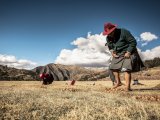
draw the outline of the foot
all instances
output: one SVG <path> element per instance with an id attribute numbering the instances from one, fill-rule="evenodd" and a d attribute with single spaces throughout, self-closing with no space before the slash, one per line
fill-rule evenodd
<path id="1" fill-rule="evenodd" d="M 125 85 L 124 83 L 120 83 L 119 82 L 120 86 Z"/>
<path id="2" fill-rule="evenodd" d="M 133 90 L 131 88 L 127 88 L 126 91 L 128 92 Z"/>
<path id="3" fill-rule="evenodd" d="M 113 89 L 117 88 L 123 84 L 120 83 L 118 84 L 116 84 L 113 88 Z"/>

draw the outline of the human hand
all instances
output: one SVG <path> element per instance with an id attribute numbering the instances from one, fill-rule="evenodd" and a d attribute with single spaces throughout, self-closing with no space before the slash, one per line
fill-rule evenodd
<path id="1" fill-rule="evenodd" d="M 127 51 L 124 56 L 126 58 L 130 58 L 131 53 Z"/>
<path id="2" fill-rule="evenodd" d="M 120 57 L 114 52 L 112 52 L 112 56 L 116 58 Z"/>

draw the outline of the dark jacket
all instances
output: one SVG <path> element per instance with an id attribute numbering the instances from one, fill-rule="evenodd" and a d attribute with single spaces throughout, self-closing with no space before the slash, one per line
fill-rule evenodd
<path id="1" fill-rule="evenodd" d="M 110 38 L 108 35 L 106 39 L 107 40 L 107 44 L 110 51 L 112 51 L 116 52 L 117 55 L 125 55 L 123 54 L 127 51 L 131 53 L 131 54 L 135 52 L 136 51 L 136 47 L 137 43 L 135 39 L 129 31 L 125 29 L 121 29 L 117 28 L 115 31 L 115 35 L 114 35 L 115 37 L 114 38 Z"/>

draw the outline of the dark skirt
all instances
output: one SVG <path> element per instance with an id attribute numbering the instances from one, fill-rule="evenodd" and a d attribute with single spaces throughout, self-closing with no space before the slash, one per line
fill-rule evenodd
<path id="1" fill-rule="evenodd" d="M 110 69 L 112 70 L 116 70 L 124 72 L 127 71 L 133 72 L 137 72 L 143 69 L 144 67 L 144 65 L 138 53 L 137 51 L 136 53 L 132 54 L 130 58 L 126 58 L 122 56 L 123 57 L 114 58 L 114 56 L 111 62 Z"/>

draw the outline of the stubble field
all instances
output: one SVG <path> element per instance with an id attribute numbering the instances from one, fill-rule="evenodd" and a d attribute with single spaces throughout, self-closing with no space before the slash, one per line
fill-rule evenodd
<path id="1" fill-rule="evenodd" d="M 132 86 L 133 91 L 129 92 L 124 92 L 125 85 L 123 85 L 117 89 L 111 90 L 112 85 L 111 81 L 98 81 L 76 82 L 75 86 L 70 86 L 69 82 L 61 81 L 56 81 L 52 84 L 47 86 L 42 86 L 40 81 L 0 81 L 0 119 L 3 120 L 38 120 L 160 120 L 160 80 L 144 80 L 139 82 L 143 85 L 136 85 Z"/>

